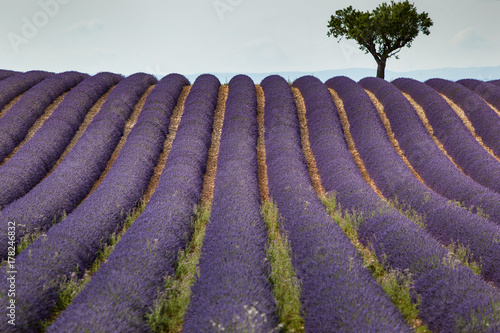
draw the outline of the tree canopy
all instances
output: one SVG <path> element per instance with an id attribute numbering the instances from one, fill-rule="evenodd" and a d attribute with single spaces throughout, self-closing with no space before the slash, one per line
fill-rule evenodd
<path id="1" fill-rule="evenodd" d="M 365 12 L 353 9 L 352 6 L 336 11 L 335 15 L 332 15 L 327 27 L 329 28 L 327 35 L 338 38 L 354 39 L 359 45 L 361 50 L 371 54 L 375 59 L 377 63 L 377 77 L 384 78 L 386 60 L 395 55 L 405 46 L 409 47 L 417 35 L 421 32 L 426 35 L 430 33 L 429 28 L 434 24 L 426 12 L 418 13 L 415 6 L 407 0 L 405 1 L 396 3 L 392 0 L 390 4 L 384 3 L 381 4 L 371 12 L 367 11 Z"/>

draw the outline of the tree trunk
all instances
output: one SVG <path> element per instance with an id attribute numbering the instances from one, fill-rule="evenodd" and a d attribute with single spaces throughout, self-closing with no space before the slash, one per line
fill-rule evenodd
<path id="1" fill-rule="evenodd" d="M 384 79 L 385 75 L 385 71 L 386 63 L 387 58 L 382 58 L 381 60 L 376 63 L 378 64 L 377 71 L 377 77 L 380 78 Z"/>

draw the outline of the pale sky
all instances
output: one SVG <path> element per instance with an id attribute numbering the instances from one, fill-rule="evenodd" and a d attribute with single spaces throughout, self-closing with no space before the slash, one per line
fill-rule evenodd
<path id="1" fill-rule="evenodd" d="M 362 53 L 355 42 L 343 40 L 339 43 L 334 38 L 326 36 L 328 20 L 335 11 L 351 5 L 360 10 L 373 10 L 382 0 L 364 0 L 355 2 L 340 0 L 267 0 L 67 0 L 0 0 L 0 68 L 22 71 L 37 69 L 57 72 L 72 70 L 93 74 L 104 70 L 127 75 L 137 72 L 146 72 L 159 75 L 175 72 L 184 74 L 224 72 L 257 73 L 292 71 L 310 72 L 324 70 L 352 68 L 377 68 L 371 55 Z M 429 36 L 418 35 L 411 48 L 402 49 L 399 60 L 390 58 L 386 69 L 399 72 L 448 67 L 467 67 L 500 66 L 500 0 L 414 0 L 418 12 L 426 11 L 434 22 Z"/>

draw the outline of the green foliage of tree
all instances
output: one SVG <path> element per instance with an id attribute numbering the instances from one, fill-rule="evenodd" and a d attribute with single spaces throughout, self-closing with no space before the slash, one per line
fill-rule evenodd
<path id="1" fill-rule="evenodd" d="M 430 32 L 429 28 L 434 24 L 426 12 L 418 13 L 415 6 L 407 0 L 405 1 L 396 3 L 392 0 L 390 4 L 384 3 L 380 4 L 377 8 L 370 12 L 368 11 L 364 12 L 353 9 L 352 6 L 336 11 L 335 15 L 332 15 L 327 27 L 329 29 L 326 35 L 339 38 L 354 39 L 359 45 L 361 50 L 371 54 L 375 59 L 377 63 L 377 77 L 384 78 L 385 67 L 387 59 L 395 55 L 405 46 L 410 47 L 415 37 L 421 32 L 428 36 Z"/>

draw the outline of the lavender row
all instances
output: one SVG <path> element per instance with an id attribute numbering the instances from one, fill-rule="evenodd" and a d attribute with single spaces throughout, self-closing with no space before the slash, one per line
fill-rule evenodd
<path id="1" fill-rule="evenodd" d="M 477 135 L 481 137 L 486 146 L 492 149 L 496 156 L 500 156 L 500 117 L 488 106 L 484 100 L 471 90 L 458 83 L 442 79 L 431 79 L 424 82 L 429 86 L 444 95 L 456 104 L 462 109 L 474 128 Z"/>
<path id="2" fill-rule="evenodd" d="M 254 305 L 260 317 L 258 322 L 253 323 L 253 329 L 262 332 L 271 332 L 278 324 L 276 316 L 276 307 L 268 278 L 270 270 L 266 257 L 267 232 L 265 224 L 260 213 L 260 198 L 258 182 L 256 147 L 258 130 L 256 118 L 257 103 L 255 85 L 249 77 L 241 75 L 233 78 L 229 83 L 229 91 L 220 143 L 211 214 L 206 230 L 199 264 L 200 276 L 192 288 L 192 296 L 183 327 L 186 332 L 197 332 L 208 331 L 213 328 L 210 320 L 216 319 L 217 323 L 227 328 L 232 326 L 250 330 L 245 306 L 250 307 Z M 234 318 L 239 318 L 237 323 Z"/>
<path id="3" fill-rule="evenodd" d="M 8 70 L 2 69 L 4 70 L 0 70 L 0 80 L 3 80 L 7 78 L 16 74 L 18 74 L 18 72 L 10 70 Z"/>
<path id="4" fill-rule="evenodd" d="M 49 228 L 64 212 L 68 214 L 75 209 L 90 191 L 94 183 L 105 169 L 107 162 L 111 156 L 123 133 L 125 122 L 132 112 L 135 105 L 148 87 L 157 81 L 152 75 L 138 73 L 122 80 L 111 93 L 99 112 L 94 118 L 79 140 L 55 170 L 24 196 L 4 208 L 0 213 L 0 225 L 6 226 L 8 222 L 15 222 L 18 226 L 16 233 L 16 240 L 35 231 L 43 231 Z M 7 227 L 0 231 L 0 258 L 4 259 L 7 254 Z"/>
<path id="5" fill-rule="evenodd" d="M 492 80 L 490 81 L 487 82 L 495 85 L 498 86 L 500 86 L 500 80 Z"/>
<path id="6" fill-rule="evenodd" d="M 460 267 L 451 268 L 443 263 L 448 254 L 442 246 L 414 223 L 405 218 L 382 202 L 371 189 L 367 191 L 365 183 L 347 147 L 336 108 L 325 85 L 315 78 L 308 75 L 295 81 L 293 85 L 299 88 L 304 98 L 307 110 L 306 114 L 309 131 L 309 138 L 323 186 L 327 192 L 337 193 L 337 199 L 342 208 L 346 207 L 364 215 L 358 230 L 359 240 L 366 246 L 372 245 L 377 257 L 391 269 L 408 270 L 413 275 L 415 291 L 423 300 L 419 307 L 419 317 L 434 331 L 452 331 L 469 328 L 473 330 L 480 328 L 466 319 L 474 315 L 482 315 L 487 323 L 496 319 L 490 308 L 490 304 L 497 304 L 499 300 L 496 292 L 469 270 Z M 347 191 L 353 193 L 352 197 L 341 195 Z M 374 214 L 372 207 L 382 207 Z M 462 318 L 463 327 L 456 327 Z M 343 163 L 331 163 L 338 159 Z M 440 292 L 437 298 L 435 291 Z"/>
<path id="7" fill-rule="evenodd" d="M 491 222 L 455 205 L 431 190 L 415 178 L 398 154 L 390 142 L 376 110 L 364 89 L 357 83 L 346 77 L 336 77 L 327 81 L 325 85 L 335 90 L 343 101 L 350 126 L 353 139 L 360 156 L 369 174 L 385 197 L 398 200 L 407 209 L 414 209 L 421 215 L 425 216 L 425 226 L 427 231 L 444 245 L 448 245 L 453 242 L 457 242 L 469 248 L 475 260 L 482 263 L 482 269 L 481 273 L 484 278 L 500 286 L 500 231 L 500 227 Z"/>
<path id="8" fill-rule="evenodd" d="M 437 146 L 430 137 L 422 122 L 409 102 L 398 89 L 391 84 L 381 79 L 373 78 L 366 78 L 358 82 L 362 87 L 372 92 L 384 106 L 384 111 L 388 118 L 393 132 L 399 144 L 412 166 L 430 188 L 439 194 L 450 199 L 458 201 L 469 207 L 479 208 L 488 215 L 490 220 L 500 225 L 500 194 L 475 182 L 460 171 Z"/>
<path id="9" fill-rule="evenodd" d="M 173 276 L 175 263 L 179 249 L 184 248 L 192 232 L 191 221 L 194 207 L 200 200 L 204 173 L 211 139 L 214 110 L 217 102 L 219 82 L 213 75 L 200 75 L 192 87 L 185 103 L 185 109 L 157 188 L 143 212 L 127 231 L 107 260 L 94 275 L 88 284 L 47 331 L 50 332 L 90 331 L 109 332 L 141 332 L 149 330 L 144 318 L 151 309 L 158 292 L 162 287 L 165 276 Z"/>
<path id="10" fill-rule="evenodd" d="M 413 100 L 421 106 L 436 136 L 457 165 L 471 178 L 482 185 L 500 193 L 500 165 L 496 159 L 484 150 L 484 149 L 467 129 L 451 107 L 436 91 L 427 85 L 416 80 L 404 78 L 393 80 L 392 82 L 399 90 L 411 96 Z"/>
<path id="11" fill-rule="evenodd" d="M 64 151 L 81 124 L 87 112 L 102 95 L 121 80 L 121 76 L 109 73 L 101 73 L 84 80 L 76 87 L 69 92 L 61 103 L 29 141 L 25 143 L 17 153 L 0 168 L 0 209 L 24 195 L 41 181 L 43 177 L 47 174 Z"/>
<path id="12" fill-rule="evenodd" d="M 334 193 L 342 209 L 362 214 L 363 218 L 358 231 L 365 246 L 370 237 L 379 251 L 383 249 L 388 257 L 386 263 L 392 268 L 409 269 L 415 274 L 419 275 L 439 264 L 445 256 L 445 251 L 442 246 L 421 229 L 414 223 L 409 221 L 379 198 L 364 180 L 349 150 L 344 137 L 337 109 L 326 86 L 317 79 L 311 76 L 305 76 L 295 81 L 293 85 L 299 88 L 306 104 L 306 115 L 309 132 L 309 138 L 322 184 L 328 193 Z M 400 254 L 395 244 L 403 246 L 409 246 L 410 251 Z M 418 251 L 412 251 L 414 247 L 421 247 Z M 392 238 L 400 237 L 394 244 Z M 348 191 L 349 197 L 342 194 Z M 404 237 L 411 238 L 403 242 Z M 388 231 L 385 235 L 382 231 Z"/>
<path id="13" fill-rule="evenodd" d="M 318 80 L 311 76 L 305 76 L 296 80 L 293 85 L 299 89 L 304 98 L 307 110 L 306 115 L 310 135 L 309 140 L 321 178 L 322 187 L 329 193 L 335 193 L 337 201 L 341 203 L 343 210 L 349 211 L 358 210 L 370 212 L 378 210 L 380 206 L 380 198 L 363 178 L 358 176 L 359 170 L 348 148 L 336 107 L 326 87 Z"/>
<path id="14" fill-rule="evenodd" d="M 488 103 L 498 110 L 500 110 L 500 86 L 495 85 L 490 83 L 472 79 L 464 79 L 456 82 L 470 89 L 480 96 Z"/>
<path id="15" fill-rule="evenodd" d="M 60 95 L 74 87 L 88 75 L 75 72 L 67 72 L 54 75 L 37 84 L 26 93 L 0 120 L 0 163 L 6 158 L 25 137 L 31 127 L 35 122 L 43 113 L 48 106 Z"/>
<path id="16" fill-rule="evenodd" d="M 51 73 L 42 71 L 29 71 L 25 73 L 19 73 L 11 76 L 5 79 L 0 82 L 0 110 L 2 109 L 17 96 L 25 92 L 35 85 L 54 74 L 55 73 Z"/>
<path id="17" fill-rule="evenodd" d="M 379 260 L 385 260 L 387 267 L 403 271 L 408 270 L 412 274 L 416 285 L 415 292 L 423 298 L 419 310 L 419 316 L 432 330 L 441 331 L 452 330 L 458 322 L 456 317 L 469 318 L 471 314 L 481 314 L 490 321 L 494 317 L 489 308 L 490 304 L 498 302 L 498 297 L 495 291 L 469 270 L 461 268 L 450 268 L 443 264 L 448 255 L 447 251 L 426 232 L 385 204 L 371 189 L 363 179 L 345 142 L 337 110 L 327 89 L 317 78 L 306 76 L 295 81 L 293 85 L 299 88 L 304 98 L 307 110 L 306 114 L 309 131 L 309 139 L 323 186 L 328 193 L 336 193 L 337 202 L 343 207 L 360 213 L 364 216 L 358 228 L 358 239 L 366 246 L 372 245 Z M 457 277 L 465 286 L 457 289 Z M 439 290 L 440 298 L 431 292 Z M 463 324 L 472 324 L 465 319 Z M 430 280 L 427 276 L 433 276 L 435 280 Z M 349 197 L 342 194 L 349 191 Z M 375 215 L 373 207 L 377 207 Z"/>
<path id="18" fill-rule="evenodd" d="M 69 278 L 77 266 L 79 277 L 90 266 L 110 236 L 121 229 L 125 214 L 133 209 L 146 189 L 153 172 L 154 167 L 162 150 L 171 114 L 184 85 L 189 83 L 183 76 L 172 74 L 159 81 L 148 97 L 141 113 L 118 157 L 100 186 L 79 206 L 61 222 L 51 228 L 43 238 L 36 241 L 16 258 L 16 266 L 19 272 L 17 285 L 16 302 L 18 308 L 16 328 L 27 331 L 37 329 L 41 321 L 47 319 L 56 303 L 61 280 Z M 10 326 L 3 320 L 0 325 L 1 332 L 7 332 Z M 7 288 L 6 272 L 2 270 L 0 276 L 4 277 L 0 284 Z M 8 307 L 2 306 L 0 312 L 6 316 Z M 9 300 L 3 299 L 5 306 Z M 36 287 L 44 284 L 45 288 Z"/>
<path id="19" fill-rule="evenodd" d="M 401 332 L 408 331 L 400 314 L 362 263 L 353 246 L 338 226 L 332 221 L 312 187 L 301 145 L 297 112 L 291 90 L 287 82 L 279 76 L 269 76 L 261 82 L 265 97 L 265 131 L 266 153 L 270 194 L 276 204 L 283 219 L 283 231 L 290 241 L 292 262 L 301 283 L 302 292 L 301 299 L 303 306 L 306 332 L 341 332 L 348 331 L 367 332 L 380 331 L 391 332 L 396 331 Z"/>

